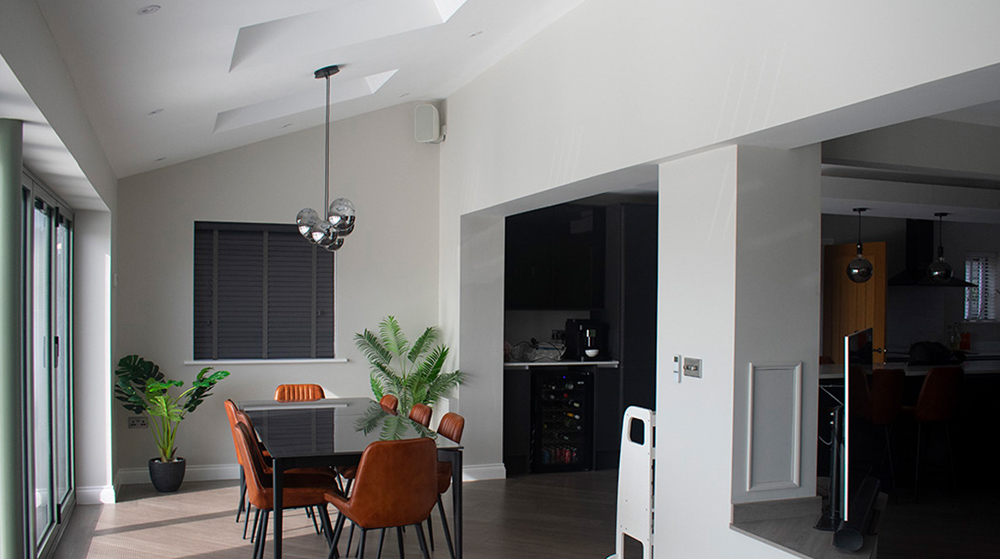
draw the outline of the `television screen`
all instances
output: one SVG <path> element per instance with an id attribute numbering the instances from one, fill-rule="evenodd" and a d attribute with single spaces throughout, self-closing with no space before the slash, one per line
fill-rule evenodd
<path id="1" fill-rule="evenodd" d="M 869 328 L 844 337 L 845 361 L 841 377 L 821 384 L 820 405 L 822 414 L 820 435 L 820 475 L 826 473 L 830 480 L 830 496 L 823 514 L 816 526 L 817 529 L 834 531 L 834 546 L 854 552 L 863 546 L 864 534 L 879 487 L 877 478 L 871 477 L 874 463 L 869 385 L 869 381 L 873 368 L 873 331 Z"/>

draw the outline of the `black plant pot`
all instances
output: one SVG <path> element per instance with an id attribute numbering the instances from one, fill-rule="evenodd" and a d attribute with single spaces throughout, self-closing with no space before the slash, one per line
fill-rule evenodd
<path id="1" fill-rule="evenodd" d="M 172 462 L 163 462 L 158 458 L 153 458 L 148 461 L 150 478 L 155 489 L 160 492 L 173 492 L 177 491 L 183 481 L 186 465 L 185 459 L 178 457 Z"/>

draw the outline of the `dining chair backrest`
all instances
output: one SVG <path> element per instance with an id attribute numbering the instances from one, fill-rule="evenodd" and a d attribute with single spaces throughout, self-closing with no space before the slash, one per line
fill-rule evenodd
<path id="1" fill-rule="evenodd" d="M 438 425 L 437 433 L 456 443 L 461 443 L 462 434 L 463 434 L 465 421 L 463 416 L 453 412 L 447 412 L 441 419 Z"/>
<path id="2" fill-rule="evenodd" d="M 433 411 L 428 405 L 418 403 L 412 406 L 409 412 L 409 419 L 425 427 L 429 427 Z"/>
<path id="3" fill-rule="evenodd" d="M 231 398 L 224 401 L 224 407 L 226 412 L 230 427 L 234 437 L 234 447 L 236 444 L 236 426 L 238 422 L 237 417 L 238 409 L 235 403 Z M 236 448 L 237 454 L 237 458 L 239 457 L 238 452 L 238 448 Z"/>
<path id="4" fill-rule="evenodd" d="M 238 460 L 244 469 L 248 498 L 253 505 L 260 509 L 270 509 L 273 505 L 265 489 L 270 486 L 270 478 L 265 472 L 262 457 L 255 457 L 254 451 L 258 449 L 254 435 L 244 423 L 237 423 L 234 432 L 234 439 L 236 443 Z"/>
<path id="5" fill-rule="evenodd" d="M 247 451 L 248 466 L 258 471 L 266 479 L 261 483 L 265 486 L 270 486 L 270 467 L 264 456 L 256 434 L 248 417 L 245 421 L 241 420 L 236 427 L 243 433 L 249 444 Z"/>
<path id="6" fill-rule="evenodd" d="M 289 402 L 312 401 L 322 399 L 326 396 L 323 388 L 317 384 L 282 384 L 277 387 L 274 399 L 281 402 Z"/>
<path id="7" fill-rule="evenodd" d="M 409 525 L 421 522 L 428 517 L 437 500 L 437 448 L 433 440 L 428 438 L 415 438 L 392 441 L 377 441 L 368 445 L 361 458 L 349 502 L 353 520 L 363 527 L 368 528 Z"/>
<path id="8" fill-rule="evenodd" d="M 385 394 L 380 400 L 380 405 L 384 411 L 392 415 L 398 415 L 398 399 L 395 395 L 389 394 Z"/>
<path id="9" fill-rule="evenodd" d="M 899 414 L 902 408 L 902 402 L 905 373 L 904 369 L 877 369 L 873 371 L 871 387 L 871 420 L 875 425 L 884 426 L 893 422 Z"/>
<path id="10" fill-rule="evenodd" d="M 954 415 L 959 402 L 961 382 L 965 371 L 960 367 L 933 367 L 928 372 L 923 382 L 914 411 L 914 418 L 920 422 L 949 420 Z"/>

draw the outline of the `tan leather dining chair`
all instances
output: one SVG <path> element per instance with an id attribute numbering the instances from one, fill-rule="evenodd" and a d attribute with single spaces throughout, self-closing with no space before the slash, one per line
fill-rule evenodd
<path id="1" fill-rule="evenodd" d="M 410 408 L 408 416 L 410 420 L 421 425 L 426 428 L 429 428 L 433 411 L 430 407 L 424 404 L 417 403 Z"/>
<path id="2" fill-rule="evenodd" d="M 361 529 L 358 557 L 363 559 L 367 531 L 380 528 L 379 554 L 383 543 L 386 528 L 396 527 L 398 544 L 402 555 L 402 526 L 415 525 L 424 559 L 430 559 L 421 523 L 429 517 L 437 497 L 437 454 L 435 442 L 427 437 L 392 441 L 376 441 L 367 446 L 359 464 L 353 490 L 348 498 L 337 490 L 326 493 L 326 500 L 340 511 L 335 528 L 329 558 L 337 557 L 337 543 L 346 518 Z"/>
<path id="3" fill-rule="evenodd" d="M 245 423 L 238 422 L 234 431 L 238 460 L 246 473 L 247 491 L 250 503 L 258 509 L 258 514 L 263 511 L 263 517 L 260 522 L 255 521 L 254 557 L 263 557 L 269 516 L 274 507 L 274 494 L 268 469 L 256 443 L 256 437 Z M 305 473 L 295 474 L 290 473 L 284 476 L 282 499 L 284 509 L 317 507 L 320 512 L 322 522 L 327 534 L 332 533 L 327 508 L 327 494 L 339 493 L 336 483 L 330 476 Z"/>
<path id="4" fill-rule="evenodd" d="M 448 491 L 451 484 L 453 470 L 451 462 L 439 461 L 437 465 L 437 472 L 438 490 L 437 505 L 450 555 L 454 559 L 455 555 L 454 547 L 441 496 Z M 450 412 L 441 417 L 437 430 L 438 434 L 458 444 L 461 443 L 465 422 L 464 417 L 456 413 Z M 433 530 L 430 516 L 427 521 L 431 544 L 433 551 Z"/>
<path id="5" fill-rule="evenodd" d="M 312 401 L 323 399 L 325 395 L 323 388 L 317 384 L 281 384 L 276 389 L 274 399 L 280 402 L 289 402 Z"/>

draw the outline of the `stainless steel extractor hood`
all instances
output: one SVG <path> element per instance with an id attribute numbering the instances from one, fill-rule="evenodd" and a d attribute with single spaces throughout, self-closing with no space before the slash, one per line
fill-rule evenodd
<path id="1" fill-rule="evenodd" d="M 930 220 L 924 220 L 906 219 L 905 270 L 888 280 L 888 286 L 966 287 L 975 287 L 975 285 L 961 279 L 964 268 L 964 263 L 951 257 L 949 261 L 955 269 L 955 275 L 946 283 L 942 284 L 932 282 L 926 270 L 933 260 L 936 248 L 934 241 L 934 222 Z"/>

